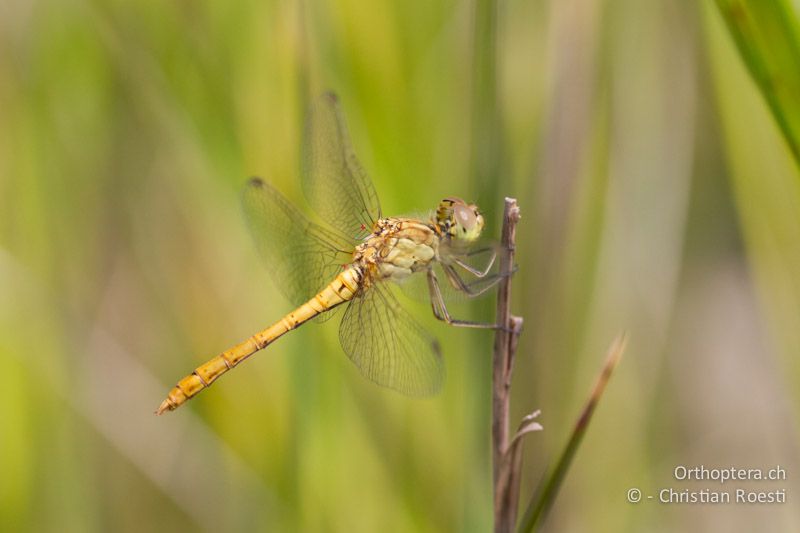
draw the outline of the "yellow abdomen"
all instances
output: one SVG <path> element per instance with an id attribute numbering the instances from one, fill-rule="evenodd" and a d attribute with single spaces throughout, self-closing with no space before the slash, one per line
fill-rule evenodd
<path id="1" fill-rule="evenodd" d="M 337 275 L 336 279 L 307 302 L 285 316 L 277 322 L 196 368 L 193 372 L 179 381 L 158 408 L 156 414 L 174 410 L 208 386 L 225 373 L 256 352 L 261 350 L 289 331 L 293 330 L 318 315 L 352 299 L 360 287 L 362 279 L 360 267 L 351 267 Z"/>

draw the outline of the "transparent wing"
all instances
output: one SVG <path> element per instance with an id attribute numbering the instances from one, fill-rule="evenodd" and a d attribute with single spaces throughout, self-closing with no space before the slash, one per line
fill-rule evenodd
<path id="1" fill-rule="evenodd" d="M 365 377 L 378 384 L 411 396 L 424 396 L 434 394 L 440 390 L 444 376 L 444 369 L 438 342 L 400 306 L 386 285 L 378 284 L 362 292 L 349 304 L 340 326 L 340 341 L 345 352 Z"/>
<path id="2" fill-rule="evenodd" d="M 279 289 L 296 306 L 307 301 L 335 277 L 344 264 L 351 262 L 353 245 L 337 234 L 311 222 L 278 191 L 260 178 L 252 178 L 244 188 L 242 200 L 246 220 L 258 251 Z M 321 315 L 320 320 L 325 320 L 334 315 L 330 312 Z"/>
<path id="3" fill-rule="evenodd" d="M 370 179 L 359 163 L 351 146 L 344 119 L 335 94 L 327 92 L 313 102 L 309 110 L 304 139 L 302 183 L 304 193 L 313 209 L 334 229 L 349 237 L 360 239 L 369 233 L 375 220 L 380 219 L 380 207 L 378 198 Z"/>

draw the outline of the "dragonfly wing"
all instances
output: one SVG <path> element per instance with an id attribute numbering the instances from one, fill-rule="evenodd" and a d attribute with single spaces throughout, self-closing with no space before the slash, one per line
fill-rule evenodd
<path id="1" fill-rule="evenodd" d="M 343 265 L 351 261 L 353 245 L 341 236 L 310 221 L 278 191 L 260 178 L 252 178 L 244 189 L 242 199 L 245 217 L 259 254 L 271 273 L 278 287 L 290 302 L 298 306 L 307 301 L 328 283 L 332 281 Z M 329 312 L 320 316 L 322 320 L 329 318 L 334 314 Z"/>
<path id="2" fill-rule="evenodd" d="M 360 164 L 352 148 L 344 119 L 336 95 L 329 92 L 320 97 L 310 106 L 304 137 L 302 182 L 304 193 L 314 210 L 332 227 L 346 236 L 361 239 L 370 232 L 374 222 L 380 217 L 380 207 L 378 198 L 371 180 Z"/>
<path id="3" fill-rule="evenodd" d="M 340 326 L 340 341 L 344 350 L 365 377 L 378 384 L 411 396 L 425 396 L 434 394 L 440 390 L 444 376 L 444 368 L 438 343 L 410 314 L 401 307 L 387 286 L 378 284 L 360 293 L 348 306 Z"/>

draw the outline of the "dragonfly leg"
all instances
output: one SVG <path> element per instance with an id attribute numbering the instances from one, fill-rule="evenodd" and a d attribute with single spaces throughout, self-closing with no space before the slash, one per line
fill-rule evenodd
<path id="1" fill-rule="evenodd" d="M 453 258 L 453 263 L 459 266 L 468 272 L 479 278 L 483 278 L 486 277 L 494 264 L 497 256 L 497 252 L 495 250 L 488 248 L 481 251 L 492 250 L 491 258 L 488 263 L 486 267 L 482 270 L 476 268 L 457 258 Z"/>
<path id="2" fill-rule="evenodd" d="M 475 276 L 481 278 L 486 277 L 494 264 L 497 256 L 497 246 L 486 246 L 484 247 L 470 250 L 462 254 L 455 254 L 455 256 L 451 258 L 451 261 L 470 273 Z M 490 251 L 491 255 L 487 265 L 482 270 L 467 263 L 461 258 L 474 257 L 485 253 Z"/>
<path id="3" fill-rule="evenodd" d="M 484 285 L 478 289 L 474 289 L 471 284 L 465 282 L 458 274 L 452 266 L 446 264 L 442 264 L 442 267 L 450 282 L 454 288 L 463 292 L 471 297 L 479 296 L 495 286 L 506 275 L 498 274 L 488 280 L 483 279 L 477 281 L 485 281 Z"/>
<path id="4" fill-rule="evenodd" d="M 475 256 L 487 252 L 491 250 L 494 254 L 500 245 L 488 245 L 490 246 L 485 246 L 481 248 L 475 248 L 470 250 L 463 255 L 469 257 Z"/>
<path id="5" fill-rule="evenodd" d="M 488 329 L 504 329 L 496 323 L 484 323 L 455 319 L 451 317 L 444 302 L 435 272 L 432 270 L 428 270 L 427 276 L 433 312 L 436 318 L 452 326 Z"/>

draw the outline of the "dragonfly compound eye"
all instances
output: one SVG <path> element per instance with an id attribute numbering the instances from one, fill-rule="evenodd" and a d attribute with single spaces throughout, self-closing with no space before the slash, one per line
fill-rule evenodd
<path id="1" fill-rule="evenodd" d="M 453 207 L 453 216 L 456 228 L 455 237 L 464 241 L 473 241 L 479 237 L 483 227 L 483 218 L 474 207 L 465 204 L 457 205 Z"/>
<path id="2" fill-rule="evenodd" d="M 477 216 L 473 210 L 466 206 L 457 205 L 459 206 L 455 206 L 454 213 L 458 225 L 461 226 L 464 231 L 469 231 L 475 228 L 477 221 Z"/>

